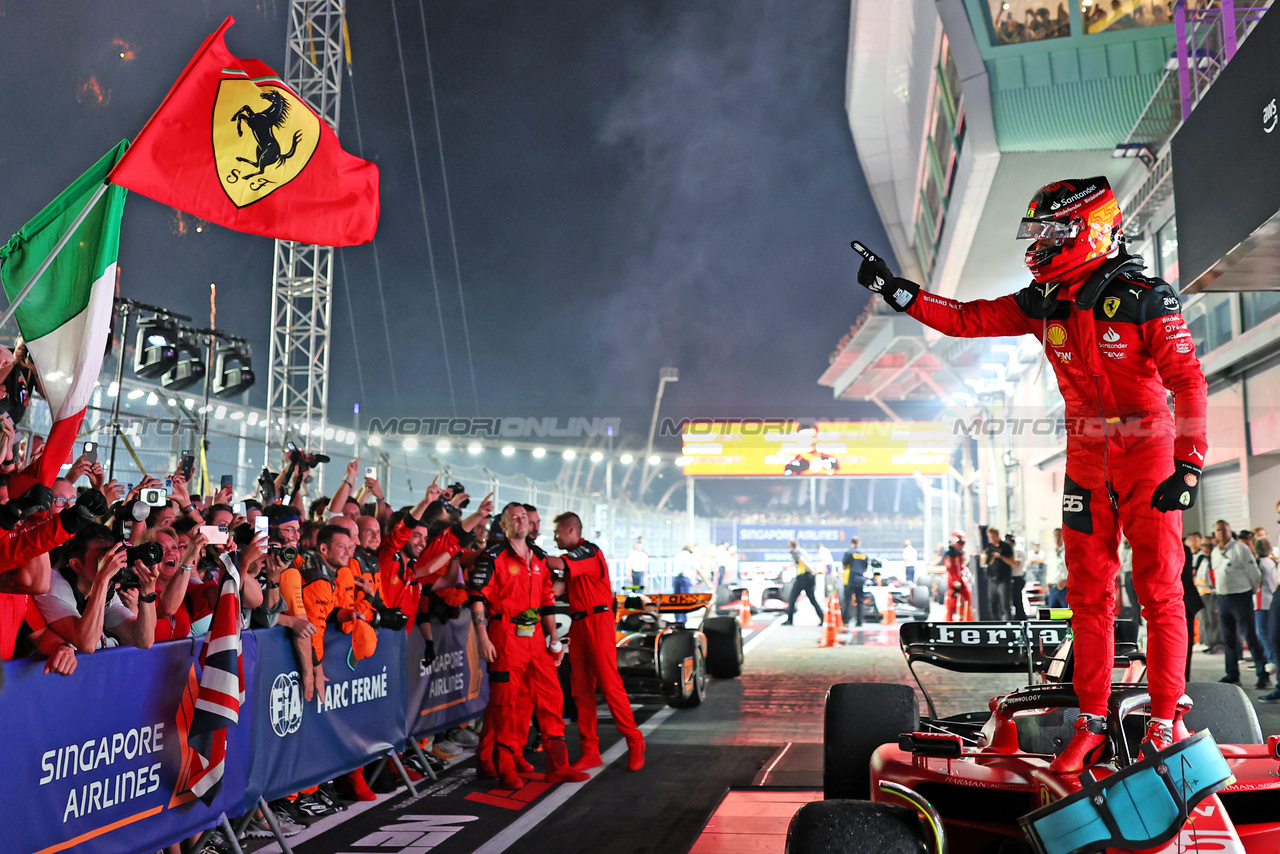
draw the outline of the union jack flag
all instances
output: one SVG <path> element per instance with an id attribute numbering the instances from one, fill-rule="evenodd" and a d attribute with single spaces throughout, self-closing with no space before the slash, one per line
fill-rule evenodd
<path id="1" fill-rule="evenodd" d="M 218 600 L 200 658 L 202 670 L 188 737 L 188 742 L 194 754 L 188 789 L 207 805 L 211 805 L 219 792 L 225 767 L 227 728 L 238 723 L 239 711 L 245 700 L 245 693 L 240 631 L 241 617 L 238 574 L 226 555 L 221 558 L 226 568 Z"/>

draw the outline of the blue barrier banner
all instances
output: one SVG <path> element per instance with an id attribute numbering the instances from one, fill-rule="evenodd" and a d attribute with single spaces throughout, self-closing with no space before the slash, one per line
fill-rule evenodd
<path id="1" fill-rule="evenodd" d="M 281 628 L 257 630 L 258 667 L 249 698 L 255 714 L 252 757 L 249 771 L 250 795 L 238 813 L 255 804 L 258 791 L 270 801 L 334 778 L 360 766 L 393 748 L 402 750 L 407 736 L 405 721 L 405 633 L 379 629 L 377 651 L 370 657 L 357 662 L 348 655 L 351 648 L 350 636 L 329 627 L 325 639 L 325 674 L 328 680 L 325 695 L 304 703 L 299 669 L 290 633 Z"/>
<path id="2" fill-rule="evenodd" d="M 151 852 L 217 824 L 222 813 L 241 814 L 248 780 L 252 708 L 248 702 L 240 711 L 239 723 L 229 730 L 223 784 L 211 808 L 182 790 L 191 762 L 186 736 L 196 694 L 200 638 L 158 644 L 149 650 L 119 648 L 78 656 L 77 669 L 69 678 L 43 674 L 44 661 L 5 662 L 0 715 L 7 733 L 0 755 L 0 800 L 9 816 L 0 835 L 0 850 L 25 854 L 49 854 L 74 848 L 75 852 Z M 254 637 L 245 632 L 242 649 L 247 686 L 254 678 L 256 655 Z"/>
<path id="3" fill-rule="evenodd" d="M 428 668 L 422 665 L 423 639 L 417 628 L 409 632 L 406 658 L 407 676 L 407 704 L 406 713 L 410 734 L 416 737 L 425 737 L 482 715 L 488 702 L 489 690 L 486 666 L 479 654 L 477 637 L 467 610 L 461 616 L 445 624 L 432 623 L 433 641 L 436 658 Z"/>

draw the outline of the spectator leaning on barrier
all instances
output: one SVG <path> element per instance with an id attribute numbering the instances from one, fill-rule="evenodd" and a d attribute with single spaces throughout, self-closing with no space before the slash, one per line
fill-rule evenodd
<path id="1" fill-rule="evenodd" d="M 46 628 L 60 636 L 82 653 L 125 644 L 145 649 L 153 646 L 155 630 L 155 587 L 159 574 L 157 567 L 140 559 L 127 563 L 127 547 L 116 540 L 109 528 L 90 522 L 65 545 L 61 563 L 50 578 L 50 591 L 35 598 L 35 605 Z M 132 577 L 117 578 L 126 567 L 133 573 Z"/>
<path id="2" fill-rule="evenodd" d="M 1252 600 L 1261 578 L 1257 562 L 1250 548 L 1234 537 L 1229 524 L 1221 519 L 1215 523 L 1216 536 L 1211 556 L 1211 564 L 1216 580 L 1216 589 L 1225 655 L 1226 674 L 1221 681 L 1231 683 L 1240 683 L 1239 661 L 1242 656 L 1242 641 L 1247 642 L 1254 659 L 1258 688 L 1266 687 L 1271 683 L 1265 669 L 1266 655 L 1256 632 Z"/>

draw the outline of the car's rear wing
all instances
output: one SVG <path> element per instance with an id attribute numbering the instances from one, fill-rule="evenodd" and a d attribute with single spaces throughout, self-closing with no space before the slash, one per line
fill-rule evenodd
<path id="1" fill-rule="evenodd" d="M 1061 682 L 1070 681 L 1073 671 L 1069 622 L 1065 620 L 1032 620 L 1023 622 L 903 622 L 900 628 L 900 646 L 914 677 L 914 663 L 922 662 L 951 671 L 965 673 L 1027 673 L 1029 678 L 1035 673 L 1044 673 L 1048 681 Z M 1130 621 L 1116 621 L 1115 626 L 1115 661 L 1124 664 L 1132 657 L 1141 655 L 1138 649 L 1138 624 Z M 933 716 L 937 713 L 928 692 L 916 676 Z"/>
<path id="2" fill-rule="evenodd" d="M 710 606 L 714 595 L 710 593 L 683 593 L 661 594 L 646 593 L 643 598 L 648 600 L 650 604 L 656 605 L 660 612 L 666 614 L 686 614 Z M 617 600 L 619 608 L 634 610 L 640 610 L 642 606 L 636 601 L 639 597 L 632 595 L 618 595 Z"/>

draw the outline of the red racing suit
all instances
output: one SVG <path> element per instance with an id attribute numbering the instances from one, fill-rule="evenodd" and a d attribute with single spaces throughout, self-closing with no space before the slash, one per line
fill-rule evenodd
<path id="1" fill-rule="evenodd" d="M 630 703 L 618 671 L 614 601 L 608 566 L 602 551 L 593 543 L 583 540 L 573 550 L 563 555 L 567 580 L 566 585 L 572 623 L 569 630 L 572 692 L 577 708 L 582 753 L 598 752 L 599 742 L 597 727 L 596 696 L 597 686 L 602 693 L 618 730 L 629 743 L 642 741 L 643 737 L 636 725 Z"/>
<path id="2" fill-rule="evenodd" d="M 966 561 L 963 549 L 952 544 L 944 554 L 943 561 L 946 572 L 947 591 L 946 596 L 946 620 L 953 621 L 957 616 L 957 610 L 960 620 L 966 619 L 971 605 L 971 590 L 965 575 Z"/>
<path id="3" fill-rule="evenodd" d="M 515 756 L 522 756 L 529 718 L 529 705 L 522 702 L 522 695 L 534 698 L 533 706 L 543 738 L 564 738 L 562 694 L 552 655 L 548 650 L 544 633 L 538 624 L 532 624 L 530 634 L 523 636 L 517 618 L 531 611 L 539 616 L 554 613 L 554 600 L 551 575 L 544 561 L 534 552 L 527 563 L 504 541 L 486 550 L 495 559 L 492 574 L 475 595 L 484 602 L 488 618 L 488 636 L 496 650 L 496 658 L 489 666 L 490 699 L 485 714 L 484 731 L 492 730 L 496 737 L 497 751 L 493 757 L 480 756 L 482 761 L 492 761 L 497 768 L 514 764 Z"/>
<path id="4" fill-rule="evenodd" d="M 1183 692 L 1187 637 L 1180 574 L 1183 562 L 1181 515 L 1151 508 L 1154 488 L 1173 474 L 1175 459 L 1203 466 L 1206 447 L 1207 385 L 1175 290 L 1162 280 L 1145 277 L 1128 267 L 1104 287 L 1092 310 L 1081 310 L 1064 301 L 1055 316 L 1043 320 L 1028 313 L 1041 299 L 1034 287 L 1001 298 L 962 303 L 921 291 L 906 313 L 944 334 L 960 337 L 1035 335 L 1042 341 L 1065 402 L 1067 449 L 1063 504 L 1063 526 L 1075 641 L 1075 686 L 1082 714 L 1106 714 L 1114 649 L 1113 620 L 1119 544 L 1122 529 L 1133 546 L 1133 579 L 1148 627 L 1148 675 L 1153 717 L 1172 719 Z M 1173 392 L 1175 417 L 1169 412 L 1168 393 Z"/>

